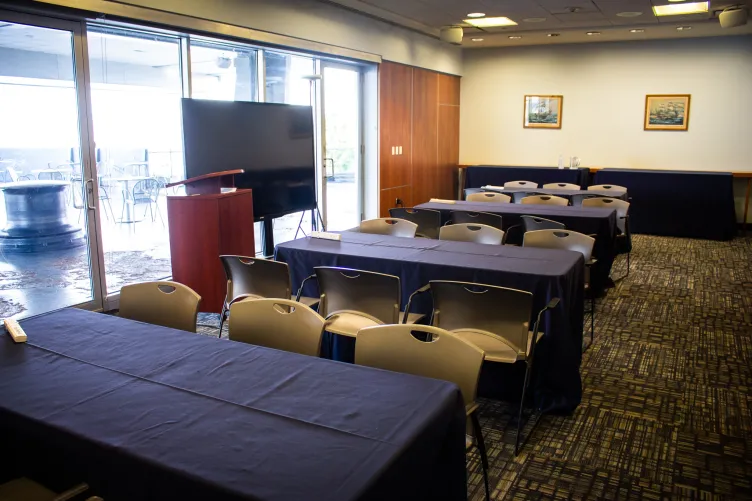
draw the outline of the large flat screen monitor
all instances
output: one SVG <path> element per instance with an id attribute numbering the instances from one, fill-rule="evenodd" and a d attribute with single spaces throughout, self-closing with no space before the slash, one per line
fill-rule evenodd
<path id="1" fill-rule="evenodd" d="M 182 99 L 184 157 L 187 178 L 228 170 L 243 169 L 245 174 L 235 175 L 235 187 L 253 189 L 255 220 L 316 208 L 316 198 L 313 121 L 311 107 L 279 104 Z"/>

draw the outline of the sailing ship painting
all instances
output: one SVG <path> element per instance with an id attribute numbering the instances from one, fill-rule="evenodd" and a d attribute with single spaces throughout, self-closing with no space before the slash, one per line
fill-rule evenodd
<path id="1" fill-rule="evenodd" d="M 690 95 L 646 95 L 645 118 L 645 130 L 677 130 L 686 131 L 688 127 Z"/>
<path id="2" fill-rule="evenodd" d="M 559 95 L 552 96 L 532 95 L 525 95 L 525 101 L 523 126 L 526 128 L 561 128 L 561 119 L 563 96 Z"/>

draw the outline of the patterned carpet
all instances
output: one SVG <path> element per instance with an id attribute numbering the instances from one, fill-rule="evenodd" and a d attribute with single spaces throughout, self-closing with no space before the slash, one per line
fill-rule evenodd
<path id="1" fill-rule="evenodd" d="M 515 407 L 493 401 L 482 401 L 480 417 L 490 462 L 492 499 L 752 499 L 752 238 L 739 238 L 729 243 L 635 235 L 630 275 L 598 302 L 595 342 L 583 356 L 582 372 L 584 391 L 582 403 L 571 417 L 542 416 L 519 457 L 513 457 L 515 427 L 509 423 Z M 477 453 L 468 454 L 469 500 L 485 499 L 481 471 Z M 612 273 L 616 277 L 624 276 L 626 260 L 619 257 Z M 200 328 L 204 333 L 216 335 L 216 328 Z M 202 318 L 201 322 L 217 322 L 212 318 Z"/>

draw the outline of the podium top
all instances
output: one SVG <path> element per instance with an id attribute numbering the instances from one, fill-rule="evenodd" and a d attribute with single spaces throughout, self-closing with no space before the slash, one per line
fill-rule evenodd
<path id="1" fill-rule="evenodd" d="M 242 174 L 244 171 L 241 169 L 237 169 L 235 170 L 231 170 L 219 172 L 211 173 L 176 182 L 172 183 L 166 184 L 166 188 L 183 185 L 190 185 L 196 183 L 201 183 L 211 179 L 220 178 L 226 176 L 230 176 L 238 174 Z"/>

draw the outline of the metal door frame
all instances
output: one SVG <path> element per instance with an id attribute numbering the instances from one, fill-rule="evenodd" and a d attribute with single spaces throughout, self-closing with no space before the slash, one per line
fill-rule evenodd
<path id="1" fill-rule="evenodd" d="M 91 92 L 89 74 L 88 48 L 85 21 L 64 20 L 51 17 L 0 10 L 0 20 L 12 23 L 70 32 L 72 36 L 72 52 L 74 67 L 74 76 L 73 81 L 76 88 L 82 184 L 85 188 L 83 198 L 86 214 L 86 226 L 89 258 L 90 280 L 92 291 L 92 300 L 80 304 L 70 305 L 89 310 L 102 310 L 104 306 L 106 290 L 100 216 L 99 212 L 97 172 L 91 108 Z"/>
<path id="2" fill-rule="evenodd" d="M 344 63 L 322 59 L 317 59 L 317 72 L 321 75 L 319 95 L 319 101 L 321 132 L 321 168 L 320 172 L 321 180 L 321 196 L 320 209 L 325 226 L 328 228 L 327 211 L 327 205 L 326 146 L 327 142 L 326 133 L 326 120 L 325 91 L 326 79 L 324 73 L 325 68 L 341 69 L 357 73 L 357 92 L 358 110 L 357 125 L 358 129 L 357 168 L 357 210 L 361 221 L 364 217 L 365 183 L 365 171 L 364 110 L 364 71 L 361 65 Z"/>

